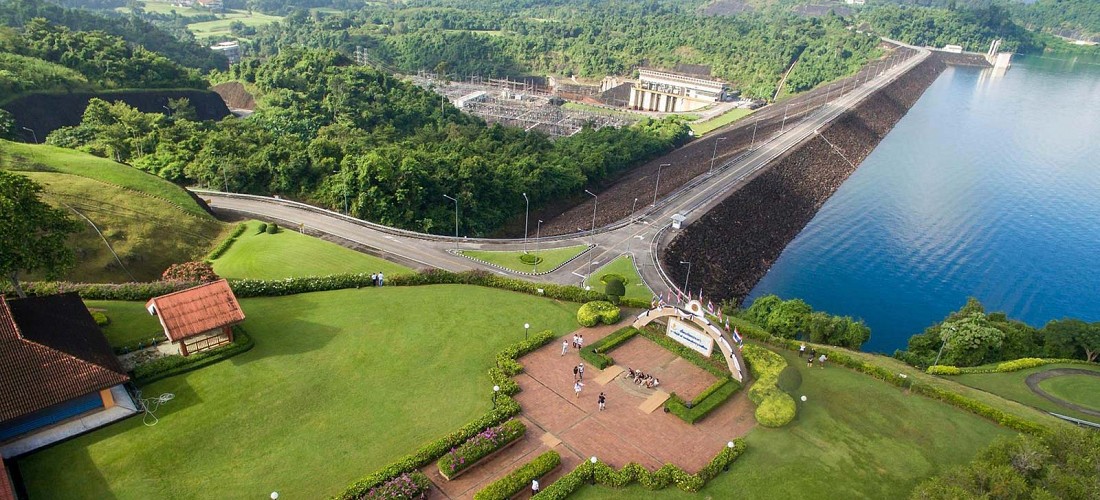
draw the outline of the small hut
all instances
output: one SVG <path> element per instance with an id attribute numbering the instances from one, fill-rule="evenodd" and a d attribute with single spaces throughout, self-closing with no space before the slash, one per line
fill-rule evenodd
<path id="1" fill-rule="evenodd" d="M 146 307 L 150 314 L 157 316 L 169 341 L 178 346 L 180 354 L 184 356 L 233 342 L 232 327 L 245 319 L 244 314 L 227 281 L 223 279 L 214 282 L 153 298 L 147 302 Z"/>

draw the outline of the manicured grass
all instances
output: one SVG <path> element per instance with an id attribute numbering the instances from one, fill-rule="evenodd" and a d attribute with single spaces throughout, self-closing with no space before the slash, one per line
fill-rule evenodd
<path id="1" fill-rule="evenodd" d="M 586 249 L 585 245 L 548 249 L 543 247 L 536 250 L 534 244 L 529 244 L 529 254 L 534 255 L 543 260 L 536 265 L 529 265 L 519 261 L 523 251 L 488 251 L 468 250 L 459 252 L 463 255 L 476 258 L 514 271 L 525 272 L 544 272 L 552 270 L 560 266 L 570 259 L 578 255 Z"/>
<path id="2" fill-rule="evenodd" d="M 1093 409 L 1100 410 L 1100 378 L 1083 375 L 1068 375 L 1044 380 L 1039 383 L 1040 388 L 1052 395 L 1070 402 Z"/>
<path id="3" fill-rule="evenodd" d="M 232 10 L 234 11 L 226 11 L 225 18 L 212 21 L 207 21 L 188 24 L 187 27 L 198 39 L 208 38 L 216 36 L 230 35 L 230 26 L 233 22 L 238 21 L 249 27 L 258 27 L 282 20 L 282 17 L 263 14 L 255 11 L 250 15 L 245 11 Z"/>
<path id="4" fill-rule="evenodd" d="M 149 343 L 151 339 L 164 340 L 163 330 L 157 318 L 149 314 L 142 302 L 94 300 L 84 300 L 85 305 L 91 309 L 103 309 L 111 322 L 101 329 L 111 345 L 115 347 L 132 346 L 140 342 Z"/>
<path id="5" fill-rule="evenodd" d="M 200 217 L 184 213 L 175 205 L 163 199 L 143 196 L 133 191 L 85 177 L 64 173 L 42 172 L 20 172 L 44 186 L 43 199 L 52 205 L 65 209 L 79 224 L 79 230 L 70 237 L 68 243 L 76 254 L 76 265 L 61 277 L 66 280 L 80 282 L 119 282 L 156 280 L 170 264 L 202 258 L 229 227 L 208 216 Z M 77 216 L 71 210 L 77 210 L 89 220 Z M 112 253 L 112 248 L 125 267 L 121 266 Z M 97 227 L 103 236 L 96 232 Z"/>
<path id="6" fill-rule="evenodd" d="M 693 123 L 689 125 L 697 138 L 707 133 L 747 116 L 754 111 L 742 108 L 734 108 L 718 116 L 703 122 Z"/>
<path id="7" fill-rule="evenodd" d="M 138 191 L 164 200 L 174 205 L 184 212 L 203 218 L 214 220 L 212 216 L 196 203 L 194 199 L 184 189 L 161 178 L 126 165 L 78 151 L 46 145 L 36 145 L 0 140 L 0 168 L 15 171 L 45 171 L 65 173 L 96 180 L 109 184 Z"/>
<path id="8" fill-rule="evenodd" d="M 152 13 L 167 14 L 171 14 L 173 11 L 183 17 L 188 17 L 211 14 L 210 9 L 200 8 L 177 7 L 168 2 L 163 2 L 147 1 L 142 3 L 142 7 L 144 11 Z M 131 13 L 130 7 L 117 7 L 115 11 L 127 14 Z"/>
<path id="9" fill-rule="evenodd" d="M 147 397 L 173 392 L 176 398 L 161 407 L 157 426 L 147 427 L 136 417 L 23 458 L 18 464 L 31 498 L 266 498 L 274 490 L 284 498 L 327 498 L 353 481 L 482 415 L 491 408 L 489 370 L 499 349 L 524 338 L 515 325 L 529 320 L 534 330 L 551 329 L 561 335 L 574 329 L 577 305 L 494 289 L 456 285 L 332 291 L 273 298 L 244 299 L 241 303 L 248 318 L 243 325 L 256 342 L 252 350 L 223 362 L 142 387 Z"/>
<path id="10" fill-rule="evenodd" d="M 1082 369 L 1094 371 L 1100 371 L 1100 366 L 1072 364 L 1052 364 L 1029 369 L 1006 373 L 968 374 L 950 377 L 946 378 L 989 393 L 1036 408 L 1045 412 L 1051 412 L 1100 423 L 1100 419 L 1095 416 L 1082 413 L 1057 404 L 1042 397 L 1030 390 L 1025 383 L 1025 379 L 1032 374 L 1053 369 L 1062 368 Z"/>
<path id="11" fill-rule="evenodd" d="M 906 498 L 913 487 L 925 478 L 969 461 L 981 449 L 998 437 L 1010 436 L 1011 432 L 991 422 L 948 405 L 905 392 L 883 382 L 838 366 L 809 368 L 792 353 L 782 352 L 801 377 L 801 385 L 794 392 L 795 397 L 806 395 L 809 401 L 799 404 L 799 415 L 789 426 L 776 429 L 757 427 L 746 436 L 747 451 L 729 470 L 712 480 L 699 494 L 686 494 L 674 486 L 654 493 L 637 486 L 619 490 L 603 487 L 584 486 L 573 499 L 686 498 Z"/>
<path id="12" fill-rule="evenodd" d="M 628 255 L 623 255 L 602 266 L 593 273 L 594 278 L 590 284 L 595 290 L 602 290 L 605 285 L 603 277 L 609 274 L 616 274 L 625 278 L 626 298 L 628 298 L 648 301 L 653 297 L 653 293 L 642 280 L 635 269 L 632 257 Z"/>
<path id="13" fill-rule="evenodd" d="M 282 227 L 277 234 L 258 233 L 260 221 L 248 221 L 248 228 L 223 255 L 213 261 L 214 270 L 220 276 L 229 278 L 276 279 L 292 277 L 315 276 L 348 273 L 369 273 L 380 272 L 388 276 L 410 273 L 411 269 L 373 256 L 358 252 L 324 240 L 301 234 L 292 229 Z"/>

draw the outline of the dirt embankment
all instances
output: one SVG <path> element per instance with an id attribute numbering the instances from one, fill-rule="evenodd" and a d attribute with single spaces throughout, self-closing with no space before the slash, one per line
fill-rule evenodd
<path id="1" fill-rule="evenodd" d="M 255 110 L 256 104 L 253 96 L 245 89 L 244 85 L 239 82 L 228 82 L 216 85 L 211 90 L 220 95 L 230 109 L 251 110 Z"/>
<path id="2" fill-rule="evenodd" d="M 666 270 L 674 281 L 683 281 L 686 268 L 677 264 L 681 261 L 693 261 L 692 283 L 700 283 L 708 296 L 716 299 L 741 301 L 764 275 L 785 247 L 805 226 L 821 207 L 892 128 L 945 68 L 943 60 L 933 56 L 890 85 L 866 100 L 855 109 L 843 115 L 814 137 L 767 169 L 678 235 L 662 255 Z M 829 141 L 843 153 L 843 157 L 835 151 Z"/>
<path id="3" fill-rule="evenodd" d="M 109 102 L 123 101 L 145 113 L 164 113 L 169 99 L 188 98 L 195 109 L 199 120 L 219 120 L 231 114 L 220 96 L 210 90 L 194 90 L 141 90 L 67 93 L 31 93 L 6 104 L 2 107 L 12 113 L 16 121 L 17 128 L 26 127 L 33 130 L 39 142 L 44 141 L 47 135 L 58 128 L 79 124 L 90 99 L 99 98 Z M 34 140 L 27 132 L 23 138 L 27 142 Z"/>
<path id="4" fill-rule="evenodd" d="M 630 170 L 591 189 L 599 195 L 599 204 L 596 216 L 597 228 L 630 216 L 637 200 L 636 209 L 642 211 L 654 202 L 655 187 L 658 197 L 663 197 L 710 169 L 712 156 L 716 151 L 715 165 L 719 165 L 746 150 L 754 141 L 758 143 L 778 132 L 785 126 L 817 110 L 829 99 L 834 99 L 842 88 L 852 89 L 854 80 L 861 82 L 881 69 L 881 65 L 873 64 L 863 69 L 857 74 L 761 109 L 746 118 L 713 132 L 682 147 Z M 548 236 L 566 234 L 588 229 L 592 222 L 591 197 L 580 191 L 576 197 L 548 205 L 532 212 L 530 221 L 542 219 L 541 234 Z M 523 235 L 522 213 L 496 235 L 504 237 L 518 237 Z M 899 56 L 907 53 L 911 49 L 898 48 Z M 658 166 L 670 164 L 660 169 L 659 185 L 657 181 Z"/>

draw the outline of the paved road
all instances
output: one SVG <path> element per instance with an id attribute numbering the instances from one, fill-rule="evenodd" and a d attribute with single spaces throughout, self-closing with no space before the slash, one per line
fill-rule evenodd
<path id="1" fill-rule="evenodd" d="M 908 47 L 917 51 L 915 55 L 834 100 L 816 112 L 791 125 L 782 133 L 729 161 L 709 175 L 704 174 L 661 200 L 639 216 L 622 220 L 596 230 L 593 234 L 583 233 L 543 238 L 537 243 L 543 249 L 585 244 L 595 245 L 588 252 L 555 272 L 533 277 L 489 267 L 454 254 L 453 249 L 519 250 L 524 247 L 521 239 L 460 239 L 405 231 L 362 221 L 304 204 L 265 197 L 196 190 L 216 210 L 225 210 L 268 219 L 276 219 L 293 226 L 302 225 L 371 248 L 417 267 L 432 267 L 455 271 L 486 269 L 502 274 L 561 284 L 583 284 L 584 276 L 620 255 L 629 254 L 634 256 L 643 280 L 658 294 L 678 287 L 667 279 L 658 262 L 659 249 L 672 238 L 671 220 L 673 215 L 683 216 L 685 225 L 695 221 L 745 183 L 757 172 L 788 151 L 813 137 L 819 129 L 927 58 L 931 52 L 915 47 Z M 530 238 L 527 247 L 532 248 L 536 243 Z"/>

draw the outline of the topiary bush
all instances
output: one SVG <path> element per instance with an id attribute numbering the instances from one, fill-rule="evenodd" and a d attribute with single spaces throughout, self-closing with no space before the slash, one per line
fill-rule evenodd
<path id="1" fill-rule="evenodd" d="M 606 273 L 601 275 L 599 279 L 604 285 L 608 284 L 612 281 L 616 280 L 621 282 L 625 285 L 631 282 L 624 276 L 620 274 L 616 273 Z"/>
<path id="2" fill-rule="evenodd" d="M 958 375 L 962 373 L 961 369 L 955 366 L 945 365 L 934 365 L 928 367 L 926 371 L 928 374 L 935 375 Z"/>
<path id="3" fill-rule="evenodd" d="M 99 311 L 89 311 L 91 315 L 97 326 L 102 327 L 106 326 L 111 322 L 105 312 Z"/>
<path id="4" fill-rule="evenodd" d="M 761 426 L 774 428 L 781 427 L 791 422 L 794 418 L 796 414 L 796 403 L 790 395 L 778 390 L 764 399 L 756 409 L 755 416 Z"/>
<path id="5" fill-rule="evenodd" d="M 1022 358 L 1016 360 L 999 363 L 996 368 L 996 372 L 1009 372 L 1046 365 L 1049 361 L 1039 358 Z"/>
<path id="6" fill-rule="evenodd" d="M 605 291 L 610 301 L 614 304 L 618 304 L 620 300 L 626 293 L 626 289 L 623 281 L 618 279 L 611 279 L 605 283 Z"/>
<path id="7" fill-rule="evenodd" d="M 262 234 L 266 232 L 268 228 L 268 224 L 264 223 L 261 223 L 258 228 L 257 234 Z"/>
<path id="8" fill-rule="evenodd" d="M 594 301 L 583 304 L 579 309 L 577 315 L 578 322 L 583 326 L 588 327 L 593 327 L 600 323 L 610 325 L 618 322 L 620 318 L 621 312 L 618 306 L 606 301 Z"/>
<path id="9" fill-rule="evenodd" d="M 279 232 L 279 228 L 277 224 L 273 223 L 269 225 L 268 225 L 266 229 L 267 233 L 270 234 L 275 234 Z"/>
<path id="10" fill-rule="evenodd" d="M 778 387 L 778 379 L 783 370 L 787 367 L 787 363 L 782 356 L 765 348 L 749 344 L 744 346 L 742 353 L 756 381 L 749 390 L 749 398 L 757 407 L 755 414 L 757 421 L 765 427 L 780 427 L 792 421 L 796 414 L 796 406 L 792 397 Z"/>

